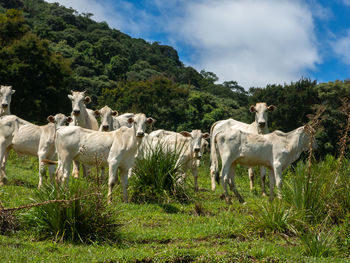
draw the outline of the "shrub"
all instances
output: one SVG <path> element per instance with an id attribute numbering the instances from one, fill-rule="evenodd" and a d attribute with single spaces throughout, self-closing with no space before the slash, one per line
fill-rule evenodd
<path id="1" fill-rule="evenodd" d="M 39 203 L 49 200 L 71 200 L 66 202 L 57 202 L 34 207 L 23 216 L 25 222 L 35 229 L 41 238 L 52 238 L 56 241 L 62 242 L 64 241 L 88 243 L 96 241 L 110 241 L 118 239 L 117 226 L 114 219 L 115 217 L 110 213 L 100 195 L 93 186 L 81 180 L 71 180 L 69 187 L 63 186 L 63 187 L 50 184 L 44 185 L 41 189 L 36 191 L 33 201 Z"/>
<path id="2" fill-rule="evenodd" d="M 180 160 L 180 155 L 183 149 L 183 145 L 177 146 L 173 149 L 160 142 L 154 146 L 146 145 L 140 152 L 133 170 L 133 177 L 131 181 L 131 187 L 133 191 L 132 200 L 138 202 L 159 202 L 165 199 L 174 198 L 184 201 L 189 199 L 187 188 L 182 177 L 181 170 L 182 164 Z"/>
<path id="3" fill-rule="evenodd" d="M 264 202 L 262 205 L 257 207 L 251 217 L 251 224 L 254 230 L 260 232 L 260 234 L 264 234 L 267 232 L 278 233 L 282 233 L 290 235 L 295 235 L 299 227 L 303 225 L 300 214 L 291 208 L 287 208 L 280 199 L 276 199 L 272 202 Z"/>
<path id="4" fill-rule="evenodd" d="M 307 256 L 320 257 L 326 257 L 333 256 L 336 252 L 335 243 L 336 239 L 336 235 L 332 232 L 334 231 L 328 231 L 322 230 L 320 231 L 317 230 L 313 231 L 309 231 L 299 236 L 302 246 L 303 254 Z"/>

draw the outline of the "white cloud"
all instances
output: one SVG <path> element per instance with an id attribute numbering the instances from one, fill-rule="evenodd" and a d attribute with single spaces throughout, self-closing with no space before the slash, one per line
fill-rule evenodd
<path id="1" fill-rule="evenodd" d="M 197 50 L 196 59 L 197 57 L 196 68 L 203 68 L 208 71 L 212 71 L 218 75 L 221 81 L 228 80 L 237 80 L 239 84 L 247 88 L 251 86 L 263 86 L 269 83 L 282 83 L 299 79 L 309 69 L 313 69 L 320 58 L 314 40 L 312 15 L 306 7 L 295 1 L 256 0 L 217 1 L 209 1 L 193 2 L 187 5 L 185 16 L 173 27 L 173 32 Z"/>
<path id="2" fill-rule="evenodd" d="M 343 3 L 346 5 L 350 6 L 350 0 L 343 0 Z"/>
<path id="3" fill-rule="evenodd" d="M 333 41 L 332 47 L 335 53 L 344 64 L 350 65 L 350 29 L 349 29 L 344 36 L 338 39 L 334 42 Z"/>
<path id="4" fill-rule="evenodd" d="M 247 88 L 251 86 L 264 86 L 269 83 L 282 83 L 297 80 L 309 70 L 315 68 L 316 63 L 320 62 L 320 56 L 315 42 L 313 15 L 307 5 L 303 4 L 303 1 L 287 0 L 223 0 L 219 1 L 203 0 L 180 0 L 166 1 L 156 0 L 148 1 L 148 6 L 154 11 L 143 10 L 125 0 L 113 1 L 82 0 L 54 0 L 68 7 L 71 6 L 81 12 L 90 12 L 95 14 L 93 18 L 99 21 L 104 20 L 114 27 L 135 37 L 140 37 L 174 46 L 179 51 L 180 55 L 184 52 L 192 54 L 185 62 L 199 70 L 211 71 L 218 75 L 220 82 L 228 80 L 236 80 L 241 85 Z M 158 37 L 162 39 L 153 39 Z"/>

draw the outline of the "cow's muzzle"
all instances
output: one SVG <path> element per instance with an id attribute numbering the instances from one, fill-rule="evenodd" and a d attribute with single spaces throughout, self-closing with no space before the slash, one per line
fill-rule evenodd
<path id="1" fill-rule="evenodd" d="M 80 110 L 74 110 L 73 113 L 76 117 L 77 116 L 80 114 Z"/>
<path id="2" fill-rule="evenodd" d="M 109 125 L 103 125 L 102 128 L 103 131 L 108 131 L 109 129 Z"/>
<path id="3" fill-rule="evenodd" d="M 264 122 L 260 122 L 258 123 L 260 128 L 264 128 L 266 123 Z"/>
<path id="4" fill-rule="evenodd" d="M 7 109 L 8 108 L 8 104 L 3 104 L 1 105 L 3 109 Z"/>
<path id="5" fill-rule="evenodd" d="M 144 132 L 137 132 L 137 137 L 142 138 L 144 137 Z"/>

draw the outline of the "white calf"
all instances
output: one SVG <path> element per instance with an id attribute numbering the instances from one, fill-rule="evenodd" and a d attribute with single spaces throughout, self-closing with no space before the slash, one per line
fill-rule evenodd
<path id="1" fill-rule="evenodd" d="M 4 128 L 12 127 L 7 134 L 3 133 L 0 134 L 0 138 L 2 139 L 0 160 L 3 160 L 3 169 L 4 178 L 6 178 L 5 168 L 7 156 L 10 150 L 11 149 L 20 154 L 32 155 L 33 156 L 38 156 L 39 160 L 39 179 L 38 188 L 40 188 L 46 172 L 46 166 L 43 160 L 56 158 L 55 157 L 56 152 L 54 143 L 55 139 L 56 128 L 68 124 L 66 123 L 72 121 L 71 117 L 67 117 L 62 114 L 57 114 L 53 116 L 48 117 L 49 124 L 38 126 L 25 121 L 14 115 L 10 115 L 0 121 L 0 125 Z M 49 169 L 50 178 L 53 178 L 55 168 L 51 165 Z"/>
<path id="2" fill-rule="evenodd" d="M 117 130 L 109 132 L 103 132 L 90 130 L 75 126 L 71 126 L 58 129 L 56 141 L 56 146 L 58 157 L 58 166 L 57 170 L 58 180 L 64 182 L 68 182 L 69 175 L 72 161 L 78 161 L 90 165 L 95 165 L 97 161 L 103 166 L 109 165 L 109 185 L 108 200 L 111 201 L 111 193 L 117 177 L 116 171 L 119 168 L 121 172 L 122 183 L 123 187 L 123 200 L 127 202 L 127 175 L 125 179 L 125 174 L 133 165 L 138 146 L 145 133 L 145 125 L 154 121 L 152 118 L 148 118 L 143 114 L 136 114 L 134 118 L 130 118 L 128 122 L 133 123 L 132 128 L 123 127 Z"/>
<path id="3" fill-rule="evenodd" d="M 227 201 L 229 198 L 227 188 L 228 183 L 231 189 L 236 195 L 240 202 L 244 202 L 235 185 L 234 178 L 235 167 L 238 163 L 245 167 L 250 167 L 258 165 L 264 166 L 269 169 L 270 193 L 270 200 L 273 200 L 273 193 L 275 182 L 279 190 L 282 182 L 282 171 L 288 167 L 293 162 L 298 159 L 301 153 L 309 148 L 310 136 L 307 132 L 308 126 L 302 126 L 288 133 L 284 133 L 280 131 L 275 131 L 265 135 L 247 133 L 233 128 L 223 131 L 217 133 L 214 138 L 216 145 L 215 150 L 220 154 L 222 162 L 221 180 Z M 219 168 L 215 167 L 216 171 Z"/>
<path id="4" fill-rule="evenodd" d="M 255 134 L 265 134 L 269 133 L 268 124 L 268 113 L 273 111 L 277 108 L 273 105 L 267 106 L 266 103 L 256 103 L 256 105 L 250 107 L 250 111 L 255 113 L 255 121 L 250 124 L 245 123 L 231 119 L 223 120 L 216 122 L 212 125 L 210 133 L 213 139 L 217 133 L 221 131 L 225 131 L 226 129 L 233 128 L 238 129 L 245 132 Z M 215 172 L 216 174 L 215 168 L 218 164 L 216 162 L 217 158 L 215 148 L 215 143 L 211 138 L 211 153 L 210 157 L 211 161 L 210 171 L 211 175 L 211 184 L 212 190 L 215 190 Z M 262 187 L 262 191 L 265 196 L 265 168 L 260 167 L 260 172 Z M 253 169 L 249 168 L 250 189 L 253 190 L 253 182 L 254 176 Z"/>
<path id="5" fill-rule="evenodd" d="M 15 90 L 12 89 L 12 86 L 5 86 L 1 85 L 0 88 L 0 98 L 1 102 L 0 109 L 0 117 L 3 116 L 12 114 L 10 112 L 11 97 L 15 93 Z"/>

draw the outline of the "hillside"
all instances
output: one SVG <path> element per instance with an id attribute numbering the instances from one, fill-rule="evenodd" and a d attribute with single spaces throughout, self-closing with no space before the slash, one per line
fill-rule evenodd
<path id="1" fill-rule="evenodd" d="M 324 128 L 317 135 L 320 145 L 319 156 L 324 156 L 328 153 L 336 154 L 338 150 L 339 131 L 346 117 L 340 108 L 342 104 L 341 99 L 350 97 L 350 83 L 341 81 L 322 83 L 303 78 L 298 81 L 283 85 L 271 84 L 264 87 L 253 87 L 246 91 L 233 80 L 219 84 L 217 76 L 213 72 L 197 71 L 193 68 L 186 66 L 180 61 L 176 50 L 170 46 L 162 45 L 158 42 L 150 43 L 142 39 L 135 39 L 115 29 L 111 29 L 106 22 L 94 22 L 92 14 L 80 14 L 76 11 L 56 4 L 49 4 L 42 0 L 0 0 L 0 84 L 13 86 L 16 92 L 13 97 L 11 109 L 13 113 L 29 121 L 37 123 L 45 123 L 48 115 L 61 112 L 69 115 L 71 108 L 67 95 L 71 90 L 85 90 L 92 98 L 92 103 L 87 107 L 95 109 L 108 105 L 119 112 L 143 112 L 157 120 L 156 127 L 177 131 L 196 129 L 208 131 L 215 121 L 232 117 L 240 121 L 249 122 L 253 121 L 253 115 L 249 111 L 249 106 L 261 101 L 276 105 L 278 110 L 271 114 L 269 127 L 289 131 L 308 122 L 307 114 L 312 114 L 318 105 L 326 106 Z"/>

